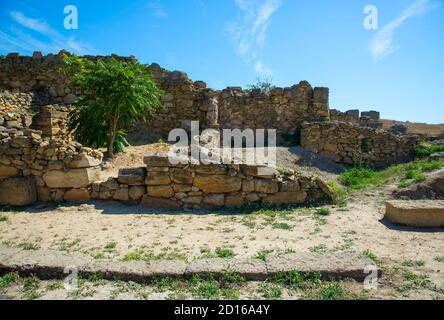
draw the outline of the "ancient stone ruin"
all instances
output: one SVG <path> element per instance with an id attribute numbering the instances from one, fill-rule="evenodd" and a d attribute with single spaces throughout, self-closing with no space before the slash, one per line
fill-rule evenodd
<path id="1" fill-rule="evenodd" d="M 145 157 L 146 168 L 122 168 L 117 176 L 101 182 L 100 175 L 103 155 L 99 151 L 84 147 L 71 139 L 67 130 L 66 121 L 71 105 L 81 94 L 69 82 L 62 72 L 61 54 L 44 56 L 38 53 L 28 57 L 12 54 L 0 58 L 0 204 L 25 205 L 38 201 L 87 201 L 94 199 L 135 202 L 158 207 L 179 208 L 233 207 L 251 204 L 301 204 L 328 200 L 329 188 L 319 179 L 290 171 L 283 173 L 273 169 L 269 175 L 260 176 L 256 173 L 261 166 L 235 165 L 170 165 L 166 155 L 152 155 Z M 298 144 L 307 149 L 324 154 L 335 161 L 350 164 L 365 162 L 372 165 L 381 166 L 410 160 L 412 149 L 419 143 L 418 137 L 392 133 L 382 130 L 379 113 L 354 110 L 344 113 L 329 109 L 329 88 L 313 88 L 306 80 L 287 88 L 274 88 L 268 93 L 234 87 L 218 90 L 209 89 L 203 81 L 191 81 L 185 73 L 164 69 L 153 63 L 149 68 L 155 80 L 165 93 L 162 99 L 163 107 L 155 119 L 134 125 L 130 132 L 146 139 L 153 132 L 163 135 L 176 128 L 189 129 L 191 121 L 199 121 L 201 129 L 212 129 L 215 136 L 221 129 L 277 129 L 278 144 Z M 215 151 L 214 135 L 202 137 L 204 148 Z M 117 59 L 134 60 L 134 56 L 129 58 L 112 56 Z M 107 59 L 110 57 L 86 57 L 90 59 Z"/>

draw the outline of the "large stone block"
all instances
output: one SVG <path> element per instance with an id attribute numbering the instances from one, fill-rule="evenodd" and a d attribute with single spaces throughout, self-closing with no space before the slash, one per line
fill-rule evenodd
<path id="1" fill-rule="evenodd" d="M 78 202 L 86 202 L 90 200 L 90 194 L 87 189 L 73 189 L 66 191 L 64 194 L 64 199 L 65 201 Z"/>
<path id="2" fill-rule="evenodd" d="M 173 200 L 162 198 L 151 197 L 147 195 L 144 195 L 140 204 L 157 208 L 161 208 L 176 209 L 180 207 L 178 202 L 174 200 Z"/>
<path id="3" fill-rule="evenodd" d="M 146 168 L 142 167 L 138 168 L 129 168 L 121 169 L 119 170 L 118 179 L 119 183 L 128 185 L 132 186 L 137 185 L 144 185 L 146 174 L 147 176 Z"/>
<path id="4" fill-rule="evenodd" d="M 145 184 L 149 186 L 164 185 L 169 185 L 171 182 L 170 176 L 169 176 L 168 172 L 153 172 L 149 171 L 147 175 L 145 182 Z"/>
<path id="5" fill-rule="evenodd" d="M 266 203 L 274 205 L 287 204 L 298 204 L 303 203 L 306 201 L 307 197 L 307 193 L 304 191 L 298 191 L 294 192 L 281 192 L 274 194 L 268 195 L 268 196 L 264 198 L 263 202 Z"/>
<path id="6" fill-rule="evenodd" d="M 242 184 L 242 179 L 238 177 L 232 177 L 221 175 L 196 175 L 194 182 L 194 186 L 195 186 L 202 190 L 206 193 L 227 193 L 240 191 Z"/>
<path id="7" fill-rule="evenodd" d="M 84 168 L 88 168 L 98 166 L 102 163 L 102 159 L 98 158 L 95 158 L 85 154 L 77 154 L 79 155 L 75 155 L 73 161 L 69 162 L 68 167 L 73 169 Z"/>
<path id="8" fill-rule="evenodd" d="M 142 196 L 146 193 L 146 188 L 143 186 L 133 186 L 129 188 L 129 196 L 131 200 L 140 200 Z"/>
<path id="9" fill-rule="evenodd" d="M 152 197 L 169 198 L 173 197 L 174 196 L 174 192 L 171 186 L 165 185 L 167 186 L 148 186 L 147 189 L 148 195 Z"/>
<path id="10" fill-rule="evenodd" d="M 11 177 L 16 176 L 19 174 L 19 170 L 14 167 L 10 166 L 8 166 L 0 164 L 0 177 L 2 178 L 7 177 Z"/>
<path id="11" fill-rule="evenodd" d="M 13 178 L 9 178 L 5 180 L 0 183 L 0 204 L 3 205 L 24 206 L 32 204 L 37 201 L 37 195 L 36 184 L 34 178 L 30 177 L 15 177 Z"/>
<path id="12" fill-rule="evenodd" d="M 174 168 L 176 169 L 171 169 L 171 179 L 174 183 L 179 184 L 192 184 L 193 182 L 193 177 L 192 173 L 185 170 L 181 168 Z"/>
<path id="13" fill-rule="evenodd" d="M 146 154 L 144 157 L 144 163 L 149 167 L 168 167 L 172 166 L 172 165 L 169 160 L 168 155 L 167 153 L 149 153 L 151 154 Z"/>
<path id="14" fill-rule="evenodd" d="M 444 227 L 444 200 L 425 200 L 403 201 L 402 200 L 396 201 L 395 200 L 386 202 L 386 213 L 385 218 L 396 224 L 415 227 Z"/>
<path id="15" fill-rule="evenodd" d="M 277 181 L 269 180 L 264 180 L 258 179 L 256 180 L 255 181 L 255 191 L 259 193 L 270 194 L 277 193 L 279 190 L 279 185 Z"/>
<path id="16" fill-rule="evenodd" d="M 59 170 L 49 171 L 43 175 L 43 179 L 48 187 L 54 189 L 58 188 L 65 189 L 77 189 L 86 188 L 96 180 L 98 179 L 99 170 L 95 168 L 86 168 L 84 169 L 74 169 L 65 171 Z"/>

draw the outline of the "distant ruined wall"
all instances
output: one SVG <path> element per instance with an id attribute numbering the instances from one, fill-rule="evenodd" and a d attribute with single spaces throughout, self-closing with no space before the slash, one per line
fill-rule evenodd
<path id="1" fill-rule="evenodd" d="M 290 88 L 274 88 L 270 94 L 264 94 L 257 90 L 243 90 L 237 87 L 230 87 L 221 91 L 211 89 L 202 81 L 192 81 L 185 73 L 177 71 L 169 71 L 153 63 L 149 68 L 156 82 L 165 92 L 162 101 L 164 108 L 158 112 L 156 118 L 148 123 L 138 123 L 131 131 L 142 138 L 149 133 L 157 132 L 165 135 L 175 128 L 188 128 L 190 120 L 199 121 L 203 128 L 208 127 L 207 116 L 210 99 L 216 99 L 218 108 L 218 122 L 221 129 L 242 129 L 246 128 L 257 129 L 277 129 L 279 136 L 293 134 L 298 130 L 304 121 L 325 120 L 329 118 L 329 88 L 312 88 L 308 82 L 304 81 Z M 50 104 L 67 105 L 73 103 L 81 93 L 71 86 L 68 79 L 61 71 L 63 63 L 61 58 L 63 51 L 58 54 L 45 56 L 38 52 L 34 53 L 32 57 L 10 54 L 4 57 L 0 57 L 0 112 L 19 111 L 24 112 L 38 111 L 41 106 Z M 136 59 L 133 57 L 121 57 L 113 55 L 114 58 L 127 61 Z M 85 56 L 89 59 L 107 59 L 111 57 L 96 56 Z"/>
<path id="2" fill-rule="evenodd" d="M 218 125 L 220 129 L 277 129 L 278 136 L 294 134 L 304 121 L 312 121 L 325 120 L 329 118 L 329 88 L 312 88 L 308 82 L 304 81 L 290 88 L 275 88 L 268 94 L 261 93 L 260 90 L 244 90 L 239 87 L 231 87 L 218 91 L 208 88 L 204 81 L 191 81 L 185 73 L 176 71 L 172 72 L 162 68 L 156 64 L 152 64 L 149 68 L 158 84 L 166 93 L 162 98 L 164 109 L 160 110 L 156 118 L 147 124 L 139 124 L 133 131 L 141 135 L 144 129 L 166 134 L 174 128 L 183 128 L 188 129 L 190 121 L 199 121 L 203 128 L 210 127 L 207 114 L 211 99 L 217 100 L 217 109 Z"/>
<path id="3" fill-rule="evenodd" d="M 342 162 L 348 164 L 368 164 L 378 167 L 384 167 L 390 164 L 405 162 L 409 161 L 413 159 L 412 151 L 419 144 L 420 138 L 415 135 L 397 135 L 387 131 L 364 127 L 355 124 L 344 122 L 333 121 L 329 122 L 320 122 L 304 123 L 302 127 L 301 136 L 301 146 L 309 150 L 320 153 L 328 157 L 337 162 Z"/>
<path id="4" fill-rule="evenodd" d="M 358 109 L 349 110 L 345 112 L 340 111 L 333 108 L 330 112 L 330 120 L 333 121 L 347 122 L 357 124 L 363 127 L 368 127 L 376 129 L 383 129 L 383 123 L 380 118 L 380 113 L 376 111 L 369 111 L 361 113 Z"/>

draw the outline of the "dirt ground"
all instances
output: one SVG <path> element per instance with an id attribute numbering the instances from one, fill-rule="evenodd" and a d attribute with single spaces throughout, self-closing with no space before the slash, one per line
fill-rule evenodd
<path id="1" fill-rule="evenodd" d="M 383 191 L 362 193 L 351 198 L 347 208 L 330 207 L 332 214 L 323 218 L 315 215 L 315 208 L 305 208 L 280 211 L 238 212 L 167 212 L 116 203 L 99 202 L 78 207 L 66 205 L 56 207 L 47 205 L 41 205 L 22 212 L 2 212 L 6 220 L 0 223 L 1 244 L 8 246 L 16 246 L 31 250 L 41 248 L 89 254 L 96 258 L 123 259 L 129 255 L 141 254 L 150 259 L 194 259 L 206 256 L 216 256 L 220 248 L 227 249 L 237 256 L 256 256 L 262 252 L 273 253 L 285 252 L 366 251 L 378 259 L 386 271 L 380 290 L 372 293 L 371 298 L 396 298 L 443 299 L 444 275 L 444 234 L 442 229 L 417 229 L 397 227 L 383 220 L 384 201 L 395 186 L 389 186 Z M 406 283 L 405 272 L 410 272 L 417 276 L 425 279 L 439 289 L 419 288 L 412 289 Z"/>
<path id="2" fill-rule="evenodd" d="M 95 202 L 78 206 L 66 204 L 57 206 L 52 204 L 40 204 L 21 211 L 0 211 L 0 245 L 18 247 L 28 250 L 47 249 L 88 254 L 97 259 L 179 259 L 190 260 L 205 257 L 215 257 L 223 254 L 252 257 L 283 252 L 312 252 L 344 251 L 365 252 L 379 263 L 385 273 L 378 290 L 369 293 L 370 299 L 444 299 L 444 229 L 418 229 L 395 226 L 383 219 L 385 200 L 390 199 L 396 185 L 388 185 L 383 188 L 356 193 L 350 196 L 346 207 L 326 206 L 332 214 L 325 216 L 316 215 L 318 208 L 298 208 L 283 210 L 238 211 L 166 211 L 114 202 Z M 120 299 L 133 298 L 156 299 L 171 298 L 171 292 L 158 292 L 156 288 L 125 284 L 117 282 L 85 283 L 85 290 L 91 294 L 72 296 L 49 282 L 38 282 L 37 287 L 41 290 L 40 298 L 48 299 L 59 298 L 116 298 Z M 343 168 L 331 162 L 305 154 L 298 148 L 282 148 L 279 152 L 279 163 L 283 166 L 320 174 L 327 178 L 334 178 Z M 141 155 L 149 149 L 162 148 L 162 145 L 132 147 L 108 165 L 109 173 L 115 172 L 118 167 L 142 165 Z M 237 289 L 239 298 L 262 298 L 263 284 L 249 283 Z M 0 295 L 15 298 L 24 298 L 23 283 L 10 286 L 0 291 Z M 279 298 L 296 299 L 300 294 L 285 289 Z M 362 285 L 350 281 L 346 286 L 358 292 L 362 289 Z M 95 289 L 92 293 L 87 290 L 91 287 Z M 48 286 L 55 290 L 45 290 Z M 189 297 L 185 291 L 183 298 Z"/>
<path id="3" fill-rule="evenodd" d="M 345 167 L 321 155 L 310 152 L 300 147 L 276 147 L 277 167 L 291 169 L 310 175 L 316 175 L 328 180 L 333 180 L 337 175 L 345 170 Z M 152 144 L 131 146 L 125 149 L 125 151 L 117 156 L 113 159 L 105 159 L 104 167 L 100 178 L 104 180 L 109 177 L 117 177 L 119 168 L 128 168 L 145 166 L 143 162 L 143 155 L 150 152 L 168 152 L 170 145 L 162 142 Z"/>

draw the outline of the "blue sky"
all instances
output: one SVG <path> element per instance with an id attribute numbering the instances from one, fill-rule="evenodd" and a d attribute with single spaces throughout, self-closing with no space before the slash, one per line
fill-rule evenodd
<path id="1" fill-rule="evenodd" d="M 310 1 L 288 0 L 138 0 L 134 1 L 74 0 L 50 0 L 42 1 L 20 0 L 0 0 L 0 54 L 11 52 L 30 54 L 34 51 L 57 52 L 63 48 L 79 54 L 107 54 L 134 55 L 143 63 L 156 62 L 169 69 L 185 71 L 194 80 L 203 80 L 216 90 L 228 86 L 244 86 L 256 82 L 256 78 L 271 78 L 276 86 L 289 86 L 306 79 L 314 86 L 329 86 L 331 95 L 330 107 L 342 110 L 353 108 L 380 110 L 384 118 L 444 124 L 444 0 L 314 0 Z M 65 16 L 63 10 L 66 5 L 75 5 L 78 10 L 78 30 L 65 30 L 63 23 Z M 378 30 L 368 30 L 364 26 L 364 7 L 374 5 L 378 10 Z"/>

